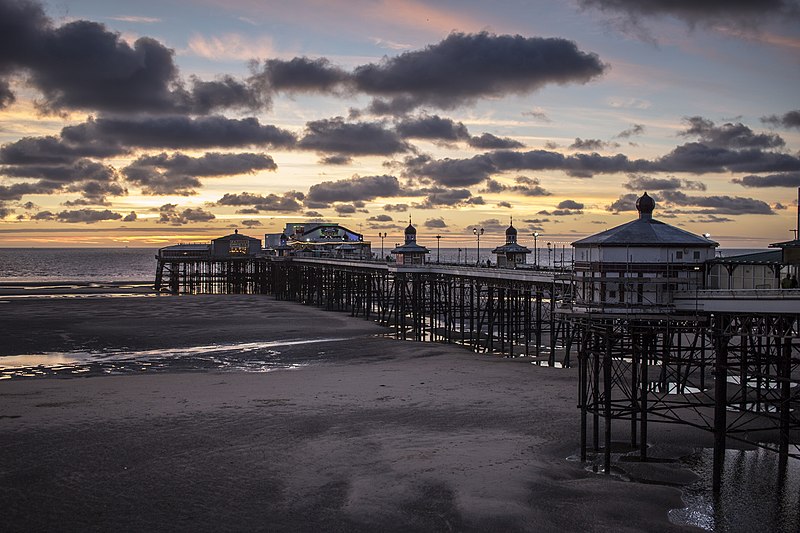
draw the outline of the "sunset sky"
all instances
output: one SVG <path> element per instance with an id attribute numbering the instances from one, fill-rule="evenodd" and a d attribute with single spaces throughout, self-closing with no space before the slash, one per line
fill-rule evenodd
<path id="1" fill-rule="evenodd" d="M 796 0 L 603 0 L 547 1 L 297 0 L 289 2 L 246 0 L 65 0 L 48 2 L 0 0 L 0 246 L 160 246 L 178 242 L 205 241 L 236 229 L 253 236 L 280 231 L 289 220 L 336 221 L 373 241 L 385 230 L 396 242 L 411 215 L 422 244 L 435 244 L 434 234 L 442 234 L 442 247 L 472 242 L 472 227 L 484 227 L 487 245 L 498 242 L 512 215 L 522 244 L 531 245 L 533 230 L 549 241 L 567 243 L 625 222 L 636 216 L 633 201 L 645 190 L 658 201 L 654 217 L 696 233 L 708 233 L 724 247 L 757 248 L 793 238 L 800 173 L 800 6 Z"/>

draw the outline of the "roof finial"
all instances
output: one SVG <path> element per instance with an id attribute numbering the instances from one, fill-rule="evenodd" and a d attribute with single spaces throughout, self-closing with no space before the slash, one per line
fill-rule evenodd
<path id="1" fill-rule="evenodd" d="M 513 216 L 510 215 L 510 226 L 513 226 Z"/>
<path id="2" fill-rule="evenodd" d="M 412 223 L 412 218 L 410 213 L 409 215 L 409 225 L 413 224 Z"/>

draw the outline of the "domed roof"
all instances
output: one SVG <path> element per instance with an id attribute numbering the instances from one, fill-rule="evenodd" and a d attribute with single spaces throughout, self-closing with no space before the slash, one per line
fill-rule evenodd
<path id="1" fill-rule="evenodd" d="M 517 235 L 518 232 L 517 231 L 513 226 L 513 220 L 510 222 L 510 226 L 506 229 L 505 233 L 507 236 L 512 235 Z"/>
<path id="2" fill-rule="evenodd" d="M 405 230 L 405 234 L 416 234 L 416 230 L 412 224 L 410 222 L 409 224 Z"/>
<path id="3" fill-rule="evenodd" d="M 651 217 L 655 207 L 655 201 L 645 192 L 642 196 L 637 199 L 636 203 L 636 207 L 639 213 L 640 218 L 647 216 Z"/>

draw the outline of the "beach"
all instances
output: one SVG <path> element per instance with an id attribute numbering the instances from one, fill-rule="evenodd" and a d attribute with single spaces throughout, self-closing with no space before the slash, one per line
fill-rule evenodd
<path id="1" fill-rule="evenodd" d="M 0 380 L 0 506 L 0 529 L 7 531 L 70 530 L 295 531 L 693 531 L 668 522 L 668 510 L 682 507 L 680 487 L 696 478 L 678 463 L 626 464 L 625 476 L 603 476 L 575 460 L 579 450 L 579 411 L 576 406 L 577 370 L 540 367 L 523 358 L 510 359 L 472 353 L 454 345 L 400 341 L 385 337 L 389 330 L 362 319 L 257 295 L 220 296 L 62 297 L 0 298 L 2 356 L 87 350 L 164 350 L 223 343 L 272 342 L 288 367 L 258 372 L 218 366 L 110 372 L 108 365 L 89 365 L 89 372 Z M 709 435 L 677 426 L 651 426 L 651 456 L 680 457 L 709 442 Z"/>

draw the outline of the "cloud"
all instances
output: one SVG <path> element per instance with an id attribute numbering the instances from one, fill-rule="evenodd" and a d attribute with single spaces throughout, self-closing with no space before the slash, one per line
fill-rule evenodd
<path id="1" fill-rule="evenodd" d="M 474 136 L 470 138 L 468 142 L 470 146 L 483 149 L 507 149 L 520 148 L 524 147 L 524 144 L 514 139 L 508 138 L 501 138 L 489 133 L 484 133 L 480 136 Z"/>
<path id="2" fill-rule="evenodd" d="M 585 207 L 583 203 L 577 202 L 573 200 L 568 199 L 561 202 L 557 205 L 557 208 L 562 209 L 581 210 Z"/>
<path id="3" fill-rule="evenodd" d="M 272 55 L 273 51 L 272 41 L 268 38 L 262 37 L 255 39 L 251 36 L 247 36 L 236 33 L 227 33 L 219 36 L 204 36 L 196 33 L 190 37 L 188 43 L 188 51 L 197 56 L 212 60 L 212 61 L 225 60 L 249 61 L 254 58 Z"/>
<path id="4" fill-rule="evenodd" d="M 602 150 L 610 144 L 598 139 L 583 139 L 576 137 L 575 140 L 568 148 L 572 150 Z"/>
<path id="5" fill-rule="evenodd" d="M 343 155 L 388 155 L 410 151 L 411 147 L 393 131 L 385 129 L 381 123 L 370 122 L 346 123 L 342 117 L 337 117 L 330 119 L 324 119 L 307 123 L 305 134 L 298 143 L 299 147 L 320 152 L 333 153 Z"/>
<path id="6" fill-rule="evenodd" d="M 353 72 L 353 83 L 359 91 L 391 101 L 401 99 L 404 107 L 428 105 L 442 109 L 451 109 L 479 98 L 512 94 L 526 94 L 550 84 L 585 83 L 603 74 L 606 67 L 595 54 L 580 51 L 574 42 L 557 38 L 526 38 L 521 36 L 498 35 L 483 32 L 475 34 L 452 33 L 441 42 L 417 51 L 410 51 L 391 58 L 385 58 L 379 63 L 359 66 Z"/>
<path id="7" fill-rule="evenodd" d="M 266 105 L 258 91 L 229 77 L 218 81 L 203 82 L 193 79 L 186 90 L 173 59 L 174 52 L 154 39 L 143 36 L 130 45 L 117 33 L 110 31 L 102 24 L 79 19 L 56 27 L 46 15 L 41 5 L 30 0 L 0 3 L 0 18 L 3 22 L 3 34 L 0 38 L 0 72 L 8 76 L 24 76 L 27 84 L 37 90 L 42 97 L 37 104 L 42 111 L 53 112 L 75 109 L 122 113 L 204 113 L 217 108 L 258 109 Z"/>
<path id="8" fill-rule="evenodd" d="M 357 209 L 355 205 L 351 204 L 336 204 L 333 209 L 340 215 L 347 215 L 356 213 Z"/>
<path id="9" fill-rule="evenodd" d="M 785 144 L 784 140 L 776 134 L 757 134 L 749 127 L 741 123 L 726 123 L 721 126 L 716 126 L 712 121 L 699 116 L 685 118 L 688 128 L 679 134 L 685 136 L 698 136 L 700 142 L 709 147 L 716 148 L 728 148 L 733 149 L 752 148 L 761 149 L 781 147 Z"/>
<path id="10" fill-rule="evenodd" d="M 271 193 L 266 195 L 255 194 L 247 192 L 243 192 L 238 194 L 225 193 L 216 203 L 217 206 L 251 206 L 249 211 L 241 210 L 237 212 L 242 213 L 249 213 L 253 214 L 264 211 L 293 212 L 301 212 L 303 207 L 300 202 L 305 199 L 305 194 L 294 191 L 289 191 L 280 195 Z"/>
<path id="11" fill-rule="evenodd" d="M 242 219 L 241 224 L 249 228 L 255 227 L 259 227 L 263 225 L 260 220 L 250 219 L 246 219 L 248 220 L 243 220 Z"/>
<path id="12" fill-rule="evenodd" d="M 331 155 L 320 158 L 320 164 L 327 165 L 346 165 L 351 163 L 353 159 L 349 156 L 343 155 Z"/>
<path id="13" fill-rule="evenodd" d="M 629 193 L 622 195 L 605 209 L 615 213 L 631 211 L 636 211 L 636 200 L 638 199 L 638 195 L 634 193 Z M 654 200 L 658 201 L 658 197 L 654 195 L 650 195 Z"/>
<path id="14" fill-rule="evenodd" d="M 501 201 L 496 204 L 496 207 L 503 208 L 509 208 L 509 209 L 513 207 L 511 203 L 506 201 Z"/>
<path id="15" fill-rule="evenodd" d="M 552 121 L 542 108 L 537 107 L 533 109 L 521 112 L 522 116 L 530 117 L 543 122 L 548 123 L 552 122 Z"/>
<path id="16" fill-rule="evenodd" d="M 642 135 L 645 131 L 645 126 L 641 124 L 634 124 L 629 128 L 622 131 L 615 136 L 617 138 L 629 138 L 635 136 Z"/>
<path id="17" fill-rule="evenodd" d="M 377 222 L 392 222 L 394 218 L 389 215 L 381 214 L 380 215 L 372 216 L 367 219 L 368 221 Z"/>
<path id="18" fill-rule="evenodd" d="M 423 223 L 424 227 L 429 228 L 446 228 L 447 225 L 443 218 L 439 217 L 440 218 L 434 218 L 428 219 Z"/>
<path id="19" fill-rule="evenodd" d="M 123 222 L 132 222 L 136 221 L 138 217 L 135 211 L 131 211 L 130 213 L 123 218 Z"/>
<path id="20" fill-rule="evenodd" d="M 726 217 L 719 217 L 713 214 L 709 214 L 700 218 L 694 219 L 689 220 L 690 223 L 701 223 L 703 224 L 712 223 L 733 222 L 734 220 L 730 218 Z"/>
<path id="21" fill-rule="evenodd" d="M 58 213 L 53 213 L 49 211 L 42 211 L 32 216 L 30 220 L 51 220 L 68 223 L 85 223 L 90 224 L 106 220 L 119 220 L 123 218 L 121 214 L 106 210 L 99 211 L 90 209 L 80 209 L 78 210 L 65 210 Z"/>
<path id="22" fill-rule="evenodd" d="M 475 203 L 476 197 L 473 197 L 470 189 L 460 188 L 453 188 L 434 187 L 414 190 L 406 190 L 402 193 L 409 196 L 426 196 L 422 202 L 413 204 L 412 207 L 419 209 L 432 209 L 442 207 L 453 207 L 466 205 L 470 203 Z M 483 199 L 477 196 L 477 203 L 483 204 Z"/>
<path id="23" fill-rule="evenodd" d="M 42 137 L 24 137 L 14 142 L 5 144 L 0 149 L 0 163 L 18 165 L 41 164 L 70 164 L 82 158 L 92 157 L 103 158 L 126 154 L 126 149 L 114 143 L 108 143 L 108 140 L 92 139 L 82 139 L 76 142 L 66 140 L 53 136 L 44 136 Z"/>
<path id="24" fill-rule="evenodd" d="M 486 188 L 480 191 L 484 193 L 498 193 L 506 191 L 533 197 L 540 196 L 548 196 L 552 194 L 541 186 L 539 178 L 529 178 L 525 176 L 517 176 L 515 180 L 516 185 L 507 185 L 492 179 L 488 179 L 486 183 Z"/>
<path id="25" fill-rule="evenodd" d="M 579 5 L 585 8 L 595 8 L 605 12 L 621 15 L 627 23 L 636 25 L 640 23 L 641 18 L 671 16 L 682 20 L 691 27 L 697 24 L 706 24 L 712 26 L 727 22 L 746 27 L 754 26 L 768 17 L 784 17 L 797 18 L 797 6 L 795 0 L 708 0 L 704 1 L 682 0 L 578 0 Z"/>
<path id="26" fill-rule="evenodd" d="M 404 138 L 412 138 L 429 139 L 449 141 L 457 141 L 469 138 L 469 132 L 464 124 L 447 118 L 443 118 L 437 115 L 424 115 L 424 116 L 413 118 L 409 118 L 399 121 L 396 125 L 396 131 Z"/>
<path id="27" fill-rule="evenodd" d="M 737 183 L 745 187 L 757 188 L 774 187 L 800 187 L 800 172 L 794 172 L 790 173 L 774 174 L 765 176 L 749 175 L 739 178 L 735 178 L 730 181 Z"/>
<path id="28" fill-rule="evenodd" d="M 142 187 L 142 194 L 155 195 L 191 195 L 196 193 L 195 189 L 202 185 L 197 177 L 212 177 L 251 174 L 258 170 L 276 170 L 277 166 L 271 157 L 263 154 L 249 153 L 224 154 L 211 152 L 199 157 L 193 157 L 179 153 L 142 156 L 122 170 L 128 181 Z"/>
<path id="29" fill-rule="evenodd" d="M 663 191 L 660 196 L 670 204 L 680 206 L 690 206 L 708 208 L 697 213 L 704 214 L 725 214 L 730 215 L 753 214 L 763 214 L 770 215 L 775 213 L 768 204 L 758 199 L 742 197 L 718 196 L 688 196 L 681 192 L 677 191 Z"/>
<path id="30" fill-rule="evenodd" d="M 500 220 L 495 218 L 488 219 L 484 219 L 474 226 L 468 226 L 464 228 L 468 233 L 472 233 L 473 228 L 483 228 L 485 233 L 504 233 L 508 226 L 504 223 L 500 222 Z"/>
<path id="31" fill-rule="evenodd" d="M 344 180 L 322 182 L 311 186 L 307 196 L 307 201 L 325 204 L 336 202 L 366 201 L 381 197 L 390 197 L 398 195 L 401 189 L 399 181 L 395 176 L 385 175 L 377 176 L 355 176 Z"/>
<path id="32" fill-rule="evenodd" d="M 296 57 L 290 60 L 271 59 L 264 62 L 260 75 L 272 90 L 277 91 L 315 93 L 328 93 L 342 90 L 344 85 L 348 83 L 350 78 L 347 72 L 332 65 L 328 59 L 324 58 L 313 59 L 306 57 Z"/>
<path id="33" fill-rule="evenodd" d="M 776 115 L 765 116 L 761 118 L 762 122 L 776 126 L 781 126 L 787 128 L 795 128 L 800 129 L 800 110 L 792 110 L 780 116 Z"/>
<path id="34" fill-rule="evenodd" d="M 624 188 L 634 191 L 671 190 L 675 190 L 683 188 L 690 190 L 706 190 L 706 185 L 702 182 L 687 180 L 682 180 L 674 177 L 660 178 L 651 177 L 643 175 L 630 175 L 628 182 L 623 184 Z"/>
<path id="35" fill-rule="evenodd" d="M 160 217 L 157 223 L 168 224 L 178 226 L 196 222 L 207 222 L 216 218 L 214 214 L 201 208 L 186 208 L 181 211 L 176 204 L 163 204 L 158 210 Z"/>
<path id="36" fill-rule="evenodd" d="M 406 212 L 409 208 L 408 204 L 402 203 L 396 204 L 388 204 L 384 205 L 383 210 L 391 212 Z"/>
<path id="37" fill-rule="evenodd" d="M 255 118 L 231 119 L 220 116 L 213 116 L 192 118 L 177 115 L 173 116 L 126 118 L 97 118 L 78 125 L 65 127 L 61 132 L 61 141 L 78 146 L 90 146 L 104 142 L 108 145 L 142 148 L 175 149 L 200 149 L 204 148 L 258 146 L 288 148 L 295 144 L 296 138 L 293 133 L 271 125 L 263 125 Z"/>
<path id="38" fill-rule="evenodd" d="M 701 143 L 694 142 L 678 146 L 671 152 L 654 161 L 639 165 L 639 170 L 669 172 L 688 172 L 698 174 L 706 173 L 735 172 L 784 172 L 800 170 L 800 158 L 786 154 L 764 151 L 756 148 L 739 150 L 733 150 L 722 147 L 711 147 Z"/>

